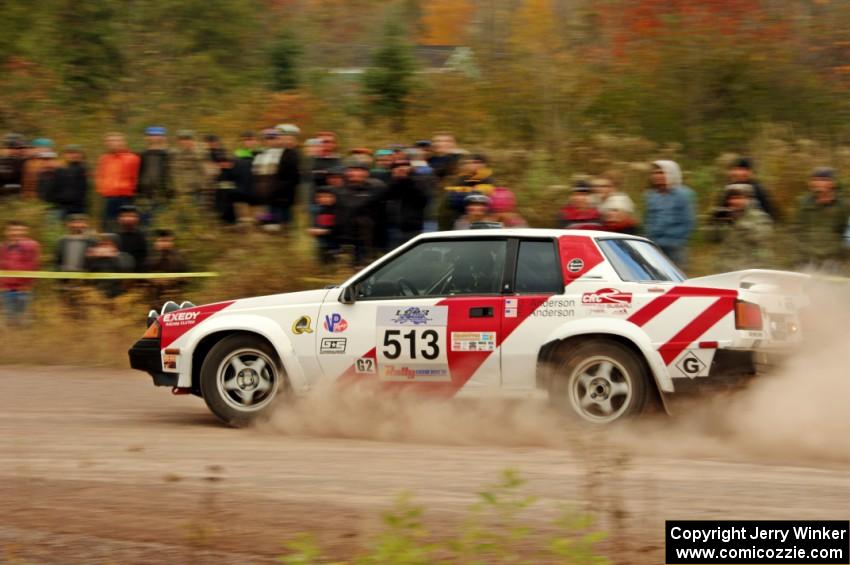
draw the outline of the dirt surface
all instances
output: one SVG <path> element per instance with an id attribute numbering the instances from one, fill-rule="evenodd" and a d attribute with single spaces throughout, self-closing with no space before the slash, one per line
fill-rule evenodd
<path id="1" fill-rule="evenodd" d="M 357 418 L 349 411 L 319 410 L 304 417 L 336 420 L 336 426 L 293 427 L 290 423 L 240 430 L 224 428 L 208 412 L 202 400 L 153 387 L 147 376 L 138 372 L 52 368 L 7 367 L 0 370 L 0 561 L 31 563 L 269 562 L 283 553 L 283 542 L 302 532 L 313 532 L 332 557 L 350 557 L 380 528 L 379 515 L 401 491 L 408 491 L 426 507 L 426 518 L 437 532 L 451 527 L 486 485 L 493 484 L 502 469 L 513 466 L 528 480 L 527 489 L 541 498 L 540 521 L 559 502 L 595 510 L 600 527 L 610 532 L 607 550 L 615 562 L 662 563 L 664 518 L 846 519 L 850 492 L 847 454 L 829 458 L 797 450 L 793 443 L 765 454 L 703 429 L 664 429 L 676 423 L 663 421 L 641 433 L 573 432 L 562 439 L 550 429 L 535 429 L 525 420 L 526 439 L 507 430 L 522 425 L 520 412 L 488 412 L 477 421 L 462 407 L 463 419 L 438 410 L 430 417 L 447 425 L 432 435 L 411 434 L 403 441 L 374 427 L 345 429 Z M 461 428 L 474 426 L 488 433 L 465 434 Z"/>

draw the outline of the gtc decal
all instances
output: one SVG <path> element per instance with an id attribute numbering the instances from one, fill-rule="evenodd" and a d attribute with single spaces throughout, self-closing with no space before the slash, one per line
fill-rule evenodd
<path id="1" fill-rule="evenodd" d="M 613 288 L 603 288 L 594 292 L 584 293 L 582 296 L 582 303 L 595 305 L 600 304 L 614 305 L 621 306 L 631 304 L 632 300 L 632 293 L 626 292 L 622 292 Z"/>
<path id="2" fill-rule="evenodd" d="M 348 322 L 343 318 L 341 314 L 335 313 L 326 316 L 323 326 L 326 331 L 333 333 L 339 333 L 345 331 L 348 326 Z"/>
<path id="3" fill-rule="evenodd" d="M 291 329 L 292 333 L 298 335 L 307 333 L 308 334 L 313 332 L 311 327 L 312 321 L 309 316 L 300 316 L 293 324 Z"/>
<path id="4" fill-rule="evenodd" d="M 320 344 L 320 354 L 345 354 L 347 343 L 347 338 L 322 338 Z"/>

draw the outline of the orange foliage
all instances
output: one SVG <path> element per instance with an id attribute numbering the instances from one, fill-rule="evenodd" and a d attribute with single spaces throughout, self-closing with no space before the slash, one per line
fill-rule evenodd
<path id="1" fill-rule="evenodd" d="M 422 26 L 423 31 L 418 41 L 424 45 L 457 45 L 463 43 L 465 34 L 475 12 L 474 2 L 470 0 L 431 0 L 423 5 Z"/>

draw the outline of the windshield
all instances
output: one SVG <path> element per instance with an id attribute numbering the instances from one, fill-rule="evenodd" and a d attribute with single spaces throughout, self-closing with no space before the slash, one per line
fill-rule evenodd
<path id="1" fill-rule="evenodd" d="M 641 240 L 616 238 L 596 240 L 609 261 L 622 280 L 626 282 L 683 282 L 686 278 L 670 260 L 652 243 Z"/>

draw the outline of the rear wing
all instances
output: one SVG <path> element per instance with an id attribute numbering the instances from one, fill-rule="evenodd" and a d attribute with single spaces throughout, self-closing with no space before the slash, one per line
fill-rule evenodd
<path id="1" fill-rule="evenodd" d="M 702 286 L 735 290 L 741 289 L 759 293 L 799 295 L 804 295 L 806 285 L 812 279 L 810 275 L 786 271 L 759 269 L 751 269 L 689 279 L 681 284 L 685 286 Z"/>

